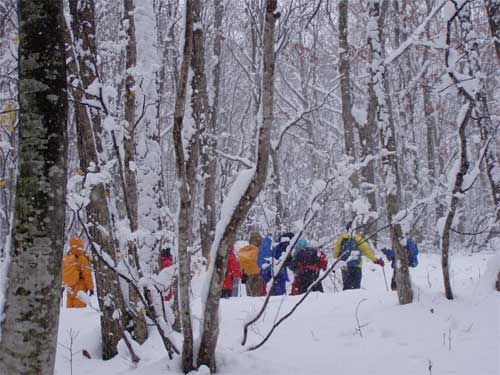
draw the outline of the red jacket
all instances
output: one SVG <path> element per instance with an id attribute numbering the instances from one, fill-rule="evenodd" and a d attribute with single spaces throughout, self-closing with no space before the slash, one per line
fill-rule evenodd
<path id="1" fill-rule="evenodd" d="M 172 257 L 168 256 L 161 256 L 161 268 L 162 270 L 168 267 L 172 266 L 173 262 L 173 261 Z"/>
<path id="2" fill-rule="evenodd" d="M 173 265 L 173 260 L 171 256 L 161 256 L 161 268 L 162 270 L 169 267 Z M 164 300 L 168 302 L 169 301 L 170 301 L 173 295 L 173 292 L 172 288 L 169 288 L 169 290 L 166 296 L 164 296 Z"/>
<path id="3" fill-rule="evenodd" d="M 320 254 L 319 265 L 320 269 L 326 271 L 328 263 L 328 261 L 326 255 L 321 251 L 320 250 Z"/>
<path id="4" fill-rule="evenodd" d="M 242 274 L 239 266 L 238 261 L 234 253 L 234 247 L 231 245 L 230 249 L 226 272 L 222 288 L 228 290 L 233 290 L 233 282 L 234 278 L 241 278 Z"/>

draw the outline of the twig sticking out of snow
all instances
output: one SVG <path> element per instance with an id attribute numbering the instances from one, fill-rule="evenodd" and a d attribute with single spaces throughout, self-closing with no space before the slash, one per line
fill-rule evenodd
<path id="1" fill-rule="evenodd" d="M 363 338 L 362 329 L 362 328 L 368 325 L 368 323 L 361 325 L 360 322 L 358 315 L 359 308 L 362 302 L 366 301 L 368 299 L 364 298 L 358 302 L 355 312 L 356 321 L 357 323 L 357 327 L 355 331 L 355 334 L 359 334 L 361 338 L 362 336 Z"/>

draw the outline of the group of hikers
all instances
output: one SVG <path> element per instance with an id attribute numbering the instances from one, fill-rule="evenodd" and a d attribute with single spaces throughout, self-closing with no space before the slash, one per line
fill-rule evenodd
<path id="1" fill-rule="evenodd" d="M 226 298 L 237 295 L 238 279 L 246 285 L 246 296 L 263 296 L 267 294 L 266 286 L 273 279 L 269 293 L 273 296 L 287 294 L 286 283 L 290 281 L 287 269 L 293 272 L 293 276 L 290 295 L 304 294 L 310 287 L 312 291 L 323 292 L 322 282 L 318 280 L 321 271 L 326 271 L 328 264 L 327 257 L 323 251 L 310 245 L 308 241 L 304 239 L 297 240 L 292 250 L 286 259 L 282 259 L 294 236 L 291 232 L 284 233 L 278 238 L 273 248 L 272 239 L 268 236 L 262 237 L 258 231 L 252 231 L 249 237 L 249 245 L 241 247 L 236 256 L 233 245 L 229 250 L 229 255 L 221 297 Z M 362 272 L 362 256 L 382 267 L 386 265 L 382 257 L 377 257 L 364 238 L 352 230 L 352 223 L 348 223 L 346 230 L 337 240 L 333 249 L 333 258 L 343 260 L 342 274 L 343 290 L 361 288 Z M 407 239 L 404 249 L 410 267 L 416 267 L 418 263 L 418 248 L 412 239 Z M 391 282 L 391 289 L 396 291 L 396 257 L 393 249 L 383 248 L 382 251 L 394 270 Z M 278 267 L 281 262 L 285 262 L 282 266 Z"/>
<path id="2" fill-rule="evenodd" d="M 302 294 L 309 290 L 323 292 L 322 282 L 318 281 L 321 271 L 326 271 L 328 264 L 327 257 L 323 251 L 313 246 L 305 239 L 298 239 L 288 256 L 284 256 L 291 242 L 294 238 L 294 233 L 288 232 L 282 234 L 274 243 L 270 236 L 262 237 L 259 231 L 251 231 L 248 240 L 248 245 L 240 247 L 236 255 L 234 246 L 230 247 L 225 277 L 223 281 L 221 297 L 226 298 L 239 295 L 239 280 L 245 287 L 247 296 L 264 296 L 268 293 L 273 296 L 283 295 L 287 293 L 287 284 L 290 280 L 287 268 L 293 273 L 290 295 Z M 353 231 L 351 222 L 346 227 L 346 231 L 339 237 L 333 248 L 333 258 L 343 260 L 342 274 L 343 290 L 360 289 L 362 277 L 362 256 L 366 257 L 375 264 L 384 267 L 385 263 L 381 257 L 377 257 L 364 238 Z M 83 242 L 79 237 L 70 238 L 70 249 L 63 259 L 63 272 L 62 276 L 63 286 L 67 291 L 67 308 L 87 306 L 80 293 L 92 295 L 94 291 L 90 263 L 86 255 Z M 407 239 L 404 248 L 410 268 L 418 265 L 418 247 L 411 239 Z M 382 251 L 394 270 L 391 282 L 391 289 L 396 291 L 396 280 L 397 264 L 394 249 L 383 248 Z M 174 260 L 169 247 L 160 251 L 160 265 L 162 269 L 172 266 Z M 171 287 L 163 298 L 168 302 L 172 297 Z M 266 291 L 269 284 L 270 290 Z"/>
<path id="3" fill-rule="evenodd" d="M 249 244 L 240 248 L 237 257 L 234 252 L 234 246 L 230 246 L 227 267 L 222 289 L 222 297 L 226 298 L 236 294 L 232 291 L 239 284 L 236 280 L 240 279 L 245 286 L 247 296 L 265 296 L 267 292 L 267 283 L 274 278 L 274 282 L 269 292 L 272 296 L 287 294 L 286 285 L 289 280 L 287 268 L 294 272 L 291 295 L 301 294 L 306 291 L 311 284 L 319 277 L 320 270 L 326 270 L 327 264 L 326 255 L 318 249 L 308 246 L 308 242 L 303 239 L 298 240 L 294 248 L 294 255 L 286 259 L 282 258 L 294 236 L 294 233 L 284 233 L 277 239 L 277 243 L 273 248 L 271 238 L 267 236 L 262 238 L 258 231 L 252 231 L 249 237 Z M 314 286 L 314 291 L 322 291 L 321 282 Z M 285 262 L 280 271 L 277 266 L 280 261 Z"/>

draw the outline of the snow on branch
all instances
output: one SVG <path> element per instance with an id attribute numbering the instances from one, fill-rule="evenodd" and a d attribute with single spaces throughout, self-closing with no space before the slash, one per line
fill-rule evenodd
<path id="1" fill-rule="evenodd" d="M 496 135 L 500 126 L 499 122 L 495 127 L 493 132 L 485 142 L 483 146 L 480 151 L 478 160 L 477 160 L 475 165 L 470 172 L 465 175 L 463 180 L 461 189 L 464 194 L 466 192 L 472 188 L 480 173 L 480 164 L 484 161 L 489 147 L 492 141 L 496 139 Z"/>
<path id="2" fill-rule="evenodd" d="M 273 146 L 273 152 L 277 152 L 281 146 L 283 139 L 285 135 L 290 129 L 298 124 L 305 116 L 321 109 L 326 103 L 329 97 L 333 92 L 336 88 L 336 87 L 327 92 L 321 103 L 314 107 L 310 108 L 305 108 L 297 115 L 284 126 L 280 129 L 280 133 L 278 138 L 278 142 Z"/>
<path id="3" fill-rule="evenodd" d="M 229 154 L 219 150 L 216 150 L 216 154 L 221 157 L 232 161 L 238 162 L 242 164 L 246 167 L 251 169 L 255 167 L 255 164 L 251 162 L 248 158 L 244 158 L 239 156 Z"/>
<path id="4" fill-rule="evenodd" d="M 447 0 L 443 0 L 431 10 L 429 14 L 423 21 L 407 39 L 394 51 L 388 56 L 387 56 L 382 64 L 387 65 L 393 62 L 398 58 L 411 46 L 415 43 L 420 35 L 424 32 L 427 25 L 430 21 L 444 6 L 447 2 Z"/>

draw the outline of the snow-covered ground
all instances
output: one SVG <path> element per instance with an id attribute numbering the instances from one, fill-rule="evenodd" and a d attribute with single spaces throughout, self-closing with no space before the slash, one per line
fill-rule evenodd
<path id="1" fill-rule="evenodd" d="M 396 292 L 387 292 L 380 266 L 364 263 L 362 290 L 341 292 L 334 290 L 332 277 L 324 283 L 325 293 L 313 293 L 288 320 L 284 322 L 262 348 L 249 352 L 240 345 L 243 323 L 255 314 L 264 298 L 240 297 L 222 301 L 221 318 L 221 330 L 218 349 L 218 369 L 220 374 L 254 375 L 259 374 L 287 375 L 316 374 L 446 375 L 500 375 L 500 293 L 493 291 L 494 268 L 493 261 L 499 259 L 489 252 L 471 255 L 454 255 L 451 260 L 452 284 L 456 299 L 451 301 L 444 299 L 439 255 L 420 254 L 420 265 L 411 271 L 415 294 L 414 304 L 398 306 Z M 73 375 L 98 375 L 125 374 L 130 375 L 179 374 L 179 358 L 169 360 L 153 328 L 150 340 L 136 349 L 142 360 L 137 367 L 133 367 L 124 348 L 117 357 L 109 361 L 100 361 L 100 337 L 98 312 L 89 307 L 83 309 L 62 309 L 56 367 L 56 375 L 71 374 L 69 350 L 70 336 L 77 334 L 73 344 Z M 287 312 L 301 296 L 272 297 L 270 305 L 262 320 L 251 329 L 247 346 L 259 342 L 277 318 Z M 359 304 L 358 314 L 362 335 L 357 332 L 356 308 Z M 387 264 L 385 268 L 388 283 L 393 271 Z M 87 359 L 82 354 L 82 349 L 88 350 L 93 359 Z M 209 373 L 201 369 L 197 374 Z"/>

